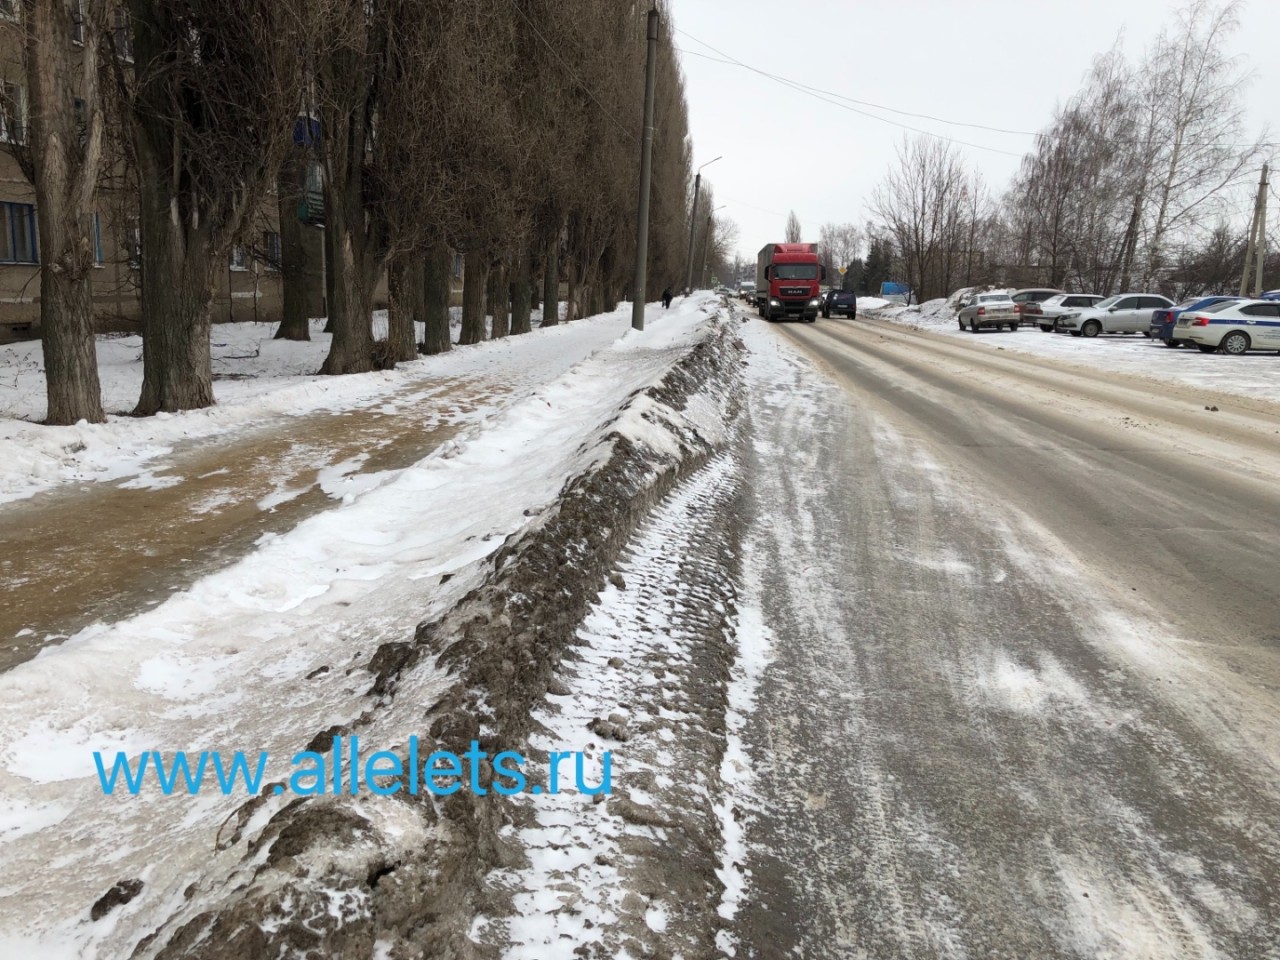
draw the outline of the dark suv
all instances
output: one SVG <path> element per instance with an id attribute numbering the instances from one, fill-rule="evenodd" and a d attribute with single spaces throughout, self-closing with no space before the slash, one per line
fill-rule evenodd
<path id="1" fill-rule="evenodd" d="M 822 302 L 821 311 L 823 318 L 830 318 L 833 314 L 838 315 L 842 314 L 851 318 L 856 318 L 857 306 L 856 297 L 853 292 L 833 289 L 826 294 Z"/>

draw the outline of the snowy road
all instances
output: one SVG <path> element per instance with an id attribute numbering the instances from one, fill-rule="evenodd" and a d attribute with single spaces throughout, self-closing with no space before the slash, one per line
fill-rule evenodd
<path id="1" fill-rule="evenodd" d="M 745 735 L 756 778 L 748 836 L 750 884 L 732 929 L 742 957 L 1275 957 L 1280 939 L 1280 746 L 1280 501 L 1275 439 L 1280 413 L 1260 402 L 1212 411 L 1189 389 L 1156 398 L 1113 374 L 1064 374 L 1052 364 L 870 322 L 769 326 L 753 319 L 742 327 L 752 352 L 749 378 L 754 438 L 746 454 L 744 489 L 752 491 L 756 533 L 748 541 L 743 603 L 762 612 L 771 655 Z"/>

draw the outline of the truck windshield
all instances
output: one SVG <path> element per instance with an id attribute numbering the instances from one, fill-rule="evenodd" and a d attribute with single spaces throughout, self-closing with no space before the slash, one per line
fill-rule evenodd
<path id="1" fill-rule="evenodd" d="M 780 280 L 809 280 L 816 279 L 818 274 L 817 264 L 776 264 L 774 270 L 774 278 Z"/>

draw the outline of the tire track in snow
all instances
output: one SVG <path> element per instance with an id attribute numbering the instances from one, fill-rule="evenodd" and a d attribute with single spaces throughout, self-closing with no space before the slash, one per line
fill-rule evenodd
<path id="1" fill-rule="evenodd" d="M 530 739 L 533 757 L 551 750 L 586 748 L 598 762 L 603 750 L 611 751 L 614 794 L 602 802 L 574 793 L 517 797 L 520 819 L 504 836 L 528 858 L 525 866 L 497 872 L 488 879 L 495 910 L 472 925 L 472 939 L 499 948 L 505 960 L 546 960 L 661 955 L 684 950 L 699 956 L 711 948 L 719 924 L 715 916 L 731 872 L 718 877 L 720 817 L 725 811 L 717 774 L 725 753 L 725 686 L 734 614 L 733 570 L 736 564 L 729 507 L 737 495 L 739 468 L 732 454 L 721 454 L 670 495 L 645 523 L 578 634 L 580 645 L 561 671 L 561 685 L 536 718 L 543 731 Z"/>

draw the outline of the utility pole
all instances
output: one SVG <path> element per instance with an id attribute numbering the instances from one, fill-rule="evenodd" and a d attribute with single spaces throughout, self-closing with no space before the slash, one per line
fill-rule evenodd
<path id="1" fill-rule="evenodd" d="M 694 246 L 697 217 L 697 207 L 700 188 L 701 169 L 723 157 L 719 156 L 707 162 L 698 168 L 695 178 L 695 190 L 693 198 L 693 204 L 690 216 L 690 227 L 687 258 L 685 285 L 686 292 L 692 290 L 692 267 L 694 255 Z"/>
<path id="2" fill-rule="evenodd" d="M 659 25 L 659 12 L 655 7 L 648 12 L 647 29 L 647 54 L 643 133 L 641 153 L 640 188 L 633 295 L 632 328 L 643 332 L 646 297 L 648 228 L 650 197 L 651 163 L 657 46 Z"/>
<path id="3" fill-rule="evenodd" d="M 1268 186 L 1268 165 L 1264 162 L 1262 170 L 1245 256 L 1239 293 L 1241 297 L 1249 296 L 1250 267 L 1253 266 L 1253 296 L 1258 296 L 1262 291 L 1263 279 L 1262 275 L 1266 249 L 1266 197 Z"/>

